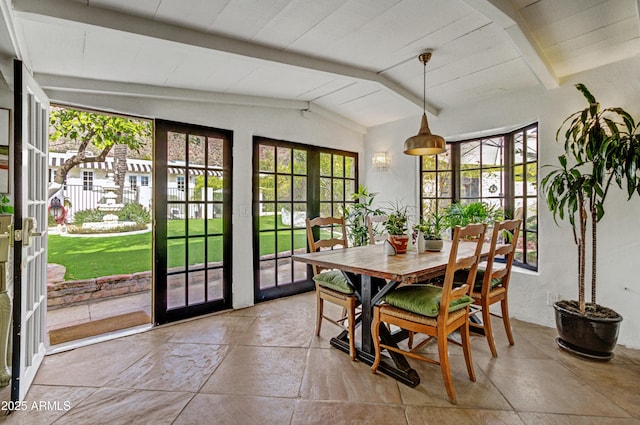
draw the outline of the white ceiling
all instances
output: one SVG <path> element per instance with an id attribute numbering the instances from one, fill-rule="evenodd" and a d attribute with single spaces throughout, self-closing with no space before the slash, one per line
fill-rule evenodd
<path id="1" fill-rule="evenodd" d="M 459 105 L 478 102 L 496 94 L 538 86 L 552 88 L 562 84 L 563 77 L 640 54 L 640 24 L 637 0 L 15 0 L 2 6 L 15 54 L 31 68 L 45 89 L 195 98 L 200 100 L 330 111 L 365 128 L 414 115 L 422 111 L 423 68 L 416 56 L 426 48 L 434 49 L 433 58 L 427 66 L 427 109 L 433 114 Z"/>

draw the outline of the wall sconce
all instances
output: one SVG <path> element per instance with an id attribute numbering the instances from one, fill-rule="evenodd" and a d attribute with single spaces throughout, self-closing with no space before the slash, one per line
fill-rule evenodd
<path id="1" fill-rule="evenodd" d="M 388 171 L 390 163 L 390 156 L 388 152 L 377 152 L 373 154 L 372 161 L 372 166 L 375 171 Z"/>

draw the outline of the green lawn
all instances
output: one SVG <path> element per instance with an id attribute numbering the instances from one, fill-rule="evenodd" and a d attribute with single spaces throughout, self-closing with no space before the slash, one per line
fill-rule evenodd
<path id="1" fill-rule="evenodd" d="M 65 280 L 78 280 L 118 274 L 126 274 L 151 270 L 152 253 L 151 248 L 151 232 L 142 234 L 98 237 L 64 237 L 57 235 L 48 235 L 48 262 L 66 266 Z M 222 261 L 222 236 L 217 236 L 189 238 L 188 247 L 189 264 L 204 264 L 205 244 L 208 244 L 208 262 Z M 274 229 L 261 234 L 260 256 L 275 253 L 276 233 L 278 241 L 278 252 L 291 250 L 291 230 L 275 230 L 273 216 L 261 217 L 261 229 Z M 185 260 L 185 243 L 183 239 L 170 240 L 168 242 L 168 268 L 184 266 Z M 180 236 L 185 234 L 185 220 L 169 220 L 168 229 L 168 236 Z M 189 220 L 189 234 L 204 234 L 204 220 Z M 295 230 L 294 235 L 294 248 L 306 248 L 306 234 L 304 230 Z M 222 232 L 222 219 L 208 219 L 208 233 Z"/>

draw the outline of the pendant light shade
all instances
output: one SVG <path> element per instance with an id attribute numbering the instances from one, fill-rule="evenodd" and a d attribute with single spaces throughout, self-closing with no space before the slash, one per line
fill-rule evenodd
<path id="1" fill-rule="evenodd" d="M 423 92 L 423 114 L 420 129 L 418 134 L 407 139 L 404 144 L 404 154 L 419 156 L 426 155 L 436 155 L 445 152 L 445 141 L 443 137 L 431 133 L 426 116 L 426 64 L 431 58 L 432 51 L 430 50 L 420 54 L 418 58 L 424 65 L 423 75 L 424 79 Z"/>
<path id="2" fill-rule="evenodd" d="M 429 128 L 426 113 L 424 113 L 422 117 L 421 126 L 418 134 L 407 139 L 404 144 L 404 153 L 410 155 L 422 156 L 423 155 L 436 155 L 445 152 L 445 141 L 443 137 L 437 135 L 433 135 Z"/>

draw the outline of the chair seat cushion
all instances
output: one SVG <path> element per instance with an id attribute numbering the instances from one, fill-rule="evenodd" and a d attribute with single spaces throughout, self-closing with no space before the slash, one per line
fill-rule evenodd
<path id="1" fill-rule="evenodd" d="M 354 289 L 348 282 L 342 272 L 338 270 L 328 270 L 330 271 L 325 271 L 314 276 L 313 280 L 321 286 L 328 288 L 341 293 L 348 294 L 354 294 Z"/>
<path id="2" fill-rule="evenodd" d="M 486 269 L 478 269 L 474 286 L 473 291 L 478 292 L 482 291 L 482 285 L 484 280 L 485 270 Z M 502 281 L 502 278 L 492 278 L 490 284 L 490 288 L 494 288 L 497 286 L 501 285 Z"/>
<path id="3" fill-rule="evenodd" d="M 402 287 L 390 292 L 383 298 L 385 302 L 395 307 L 400 308 L 418 314 L 430 317 L 438 317 L 440 301 L 442 294 L 442 288 L 430 285 L 415 284 Z M 473 299 L 467 295 L 458 299 L 452 300 L 449 306 L 449 312 L 451 312 L 462 309 L 473 303 Z"/>

